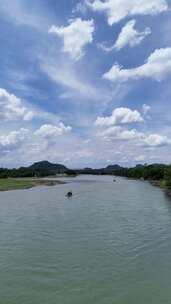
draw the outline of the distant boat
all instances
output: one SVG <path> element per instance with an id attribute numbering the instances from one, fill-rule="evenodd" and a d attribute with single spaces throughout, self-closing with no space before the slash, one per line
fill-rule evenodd
<path id="1" fill-rule="evenodd" d="M 113 182 L 116 182 L 116 179 L 113 179 Z"/>
<path id="2" fill-rule="evenodd" d="M 69 191 L 66 195 L 66 197 L 69 197 L 67 198 L 72 197 L 73 194 L 72 191 Z"/>

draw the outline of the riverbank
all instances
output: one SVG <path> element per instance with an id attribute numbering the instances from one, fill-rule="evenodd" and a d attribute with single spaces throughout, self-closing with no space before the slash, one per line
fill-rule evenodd
<path id="1" fill-rule="evenodd" d="M 0 191 L 20 190 L 25 189 L 29 189 L 38 186 L 57 186 L 55 185 L 65 184 L 65 182 L 57 180 L 45 179 L 40 179 L 32 178 L 34 179 L 20 178 L 7 178 L 5 179 L 0 179 Z"/>
<path id="2" fill-rule="evenodd" d="M 166 181 L 164 180 L 150 180 L 150 182 L 152 185 L 160 188 L 164 191 L 171 197 L 171 188 L 166 185 Z"/>

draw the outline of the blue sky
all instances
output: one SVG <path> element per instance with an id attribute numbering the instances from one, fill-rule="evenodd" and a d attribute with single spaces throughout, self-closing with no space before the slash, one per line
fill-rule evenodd
<path id="1" fill-rule="evenodd" d="M 99 167 L 115 163 L 125 166 L 130 166 L 140 163 L 151 163 L 156 162 L 171 163 L 171 90 L 170 86 L 171 78 L 171 5 L 170 0 L 70 0 L 37 0 L 32 3 L 27 0 L 0 0 L 0 63 L 0 166 L 10 167 L 30 164 L 35 161 L 46 159 L 50 161 L 62 163 L 72 168 L 88 166 Z"/>

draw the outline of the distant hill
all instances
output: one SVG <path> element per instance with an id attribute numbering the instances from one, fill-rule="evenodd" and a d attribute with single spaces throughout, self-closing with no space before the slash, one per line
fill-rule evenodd
<path id="1" fill-rule="evenodd" d="M 77 170 L 75 171 L 79 174 L 101 174 L 99 175 L 104 174 L 113 174 L 115 172 L 120 170 L 121 168 L 120 166 L 115 164 L 116 165 L 110 165 L 104 168 L 96 169 L 90 168 L 86 168 Z"/>
<path id="2" fill-rule="evenodd" d="M 54 175 L 54 173 L 57 174 L 61 174 L 68 173 L 70 170 L 66 167 L 63 165 L 59 164 L 55 164 L 51 163 L 48 161 L 39 161 L 41 162 L 37 162 L 30 166 L 29 168 L 36 171 L 36 170 L 41 171 L 41 170 L 46 171 L 52 172 Z"/>
<path id="3" fill-rule="evenodd" d="M 115 170 L 119 170 L 121 167 L 119 165 L 115 164 L 116 165 L 110 165 L 108 166 L 103 170 L 108 171 L 110 171 L 108 172 Z"/>

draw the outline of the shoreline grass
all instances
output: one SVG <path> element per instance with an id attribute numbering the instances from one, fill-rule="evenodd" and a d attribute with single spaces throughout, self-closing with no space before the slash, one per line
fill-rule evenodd
<path id="1" fill-rule="evenodd" d="M 0 179 L 0 191 L 20 190 L 25 189 L 30 189 L 37 186 L 53 186 L 57 185 L 64 184 L 64 182 L 58 180 L 44 179 L 38 179 L 16 178 L 7 178 L 5 179 Z"/>

